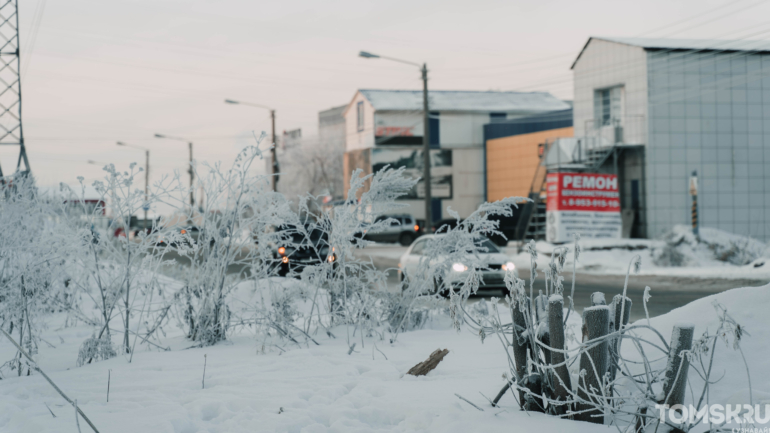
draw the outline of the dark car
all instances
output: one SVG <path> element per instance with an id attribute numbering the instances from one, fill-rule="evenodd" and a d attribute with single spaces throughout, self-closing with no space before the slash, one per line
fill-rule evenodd
<path id="1" fill-rule="evenodd" d="M 324 231 L 317 228 L 305 230 L 299 230 L 289 227 L 281 227 L 277 230 L 286 232 L 282 235 L 282 241 L 278 241 L 275 245 L 274 254 L 277 263 L 279 276 L 298 276 L 305 267 L 321 264 L 325 261 L 334 262 L 336 258 L 328 243 L 328 234 Z"/>
<path id="2" fill-rule="evenodd" d="M 389 216 L 380 216 L 375 219 L 375 223 L 390 219 L 391 223 L 390 226 L 382 230 L 375 232 L 370 231 L 365 234 L 365 239 L 377 242 L 397 242 L 404 246 L 410 245 L 421 234 L 419 226 L 411 215 L 391 215 Z"/>

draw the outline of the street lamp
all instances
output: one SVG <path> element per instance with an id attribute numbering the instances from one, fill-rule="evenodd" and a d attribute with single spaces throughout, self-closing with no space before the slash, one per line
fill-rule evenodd
<path id="1" fill-rule="evenodd" d="M 188 144 L 189 152 L 189 165 L 188 172 L 190 176 L 190 200 L 191 210 L 194 209 L 194 196 L 193 185 L 194 181 L 193 160 L 193 143 L 186 139 L 179 137 L 169 136 L 162 134 L 157 133 L 153 135 L 155 138 L 175 140 L 185 142 Z"/>
<path id="2" fill-rule="evenodd" d="M 149 156 L 150 152 L 149 149 L 140 146 L 132 145 L 119 141 L 116 144 L 119 146 L 129 147 L 141 150 L 144 150 L 146 159 L 145 164 L 145 203 L 143 204 L 144 216 L 144 226 L 145 234 L 147 231 L 147 226 L 149 205 L 148 194 L 149 172 Z M 96 163 L 96 161 L 89 160 L 88 162 L 89 164 Z"/>
<path id="3" fill-rule="evenodd" d="M 426 222 L 425 233 L 431 233 L 433 220 L 432 215 L 431 173 L 430 168 L 430 130 L 429 115 L 427 65 L 426 63 L 420 64 L 395 58 L 377 55 L 362 50 L 358 55 L 363 58 L 380 58 L 406 64 L 420 68 L 423 82 L 423 120 L 424 124 L 423 141 L 423 180 L 425 188 L 425 208 Z"/>
<path id="4" fill-rule="evenodd" d="M 272 143 L 271 154 L 272 178 L 273 190 L 277 192 L 278 176 L 279 166 L 276 151 L 275 117 L 275 110 L 269 107 L 259 104 L 239 101 L 228 99 L 224 99 L 226 104 L 243 105 L 266 109 L 270 111 L 272 130 Z"/>

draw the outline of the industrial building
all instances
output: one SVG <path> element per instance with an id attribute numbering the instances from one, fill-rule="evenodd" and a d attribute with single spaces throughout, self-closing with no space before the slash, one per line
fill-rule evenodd
<path id="1" fill-rule="evenodd" d="M 770 240 L 770 43 L 762 41 L 687 40 L 591 37 L 573 63 L 574 93 L 571 129 L 565 129 L 567 116 L 553 113 L 486 126 L 487 198 L 493 200 L 512 195 L 527 195 L 535 202 L 521 215 L 518 238 L 547 237 L 539 222 L 545 221 L 546 177 L 550 174 L 576 173 L 615 176 L 622 229 L 616 232 L 625 237 L 659 237 L 678 224 L 691 225 L 695 214 L 699 224 L 766 241 Z M 697 177 L 697 201 L 693 210 L 692 178 Z"/>
<path id="2" fill-rule="evenodd" d="M 486 200 L 485 191 L 484 125 L 570 108 L 569 104 L 543 92 L 429 91 L 431 157 L 432 183 L 432 214 L 435 221 L 447 218 L 446 208 L 450 207 L 465 218 Z M 408 174 L 418 177 L 422 174 L 422 147 L 423 125 L 422 91 L 400 90 L 358 90 L 344 111 L 346 129 L 344 162 L 345 186 L 349 185 L 349 177 L 352 171 L 359 168 L 366 174 L 376 171 L 388 164 L 393 167 L 406 167 Z M 403 199 L 409 207 L 406 211 L 418 219 L 425 219 L 424 186 L 419 185 Z"/>

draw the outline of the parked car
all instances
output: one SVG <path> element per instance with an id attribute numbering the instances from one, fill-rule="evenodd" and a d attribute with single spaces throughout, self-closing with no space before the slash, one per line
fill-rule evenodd
<path id="1" fill-rule="evenodd" d="M 325 261 L 334 262 L 337 256 L 330 250 L 328 242 L 328 234 L 322 230 L 318 229 L 307 230 L 307 236 L 299 231 L 288 226 L 283 226 L 278 228 L 279 232 L 283 230 L 287 231 L 284 242 L 279 242 L 273 245 L 274 249 L 273 254 L 277 263 L 279 276 L 298 276 L 305 267 L 320 264 Z"/>
<path id="2" fill-rule="evenodd" d="M 479 287 L 480 291 L 490 289 L 507 291 L 504 278 L 507 271 L 517 272 L 514 264 L 507 255 L 503 254 L 495 244 L 486 238 L 479 239 L 479 246 L 487 250 L 480 254 L 482 264 L 480 269 L 483 280 Z M 443 234 L 422 235 L 415 241 L 400 258 L 399 267 L 399 275 L 402 281 L 407 280 L 412 276 L 417 274 L 421 261 L 425 257 L 424 252 L 427 245 L 431 240 L 447 236 Z M 440 287 L 442 280 L 455 288 L 464 278 L 464 273 L 468 271 L 468 266 L 471 260 L 465 263 L 459 262 L 453 263 L 446 274 L 439 277 L 440 281 L 436 281 L 436 287 Z M 437 261 L 430 263 L 431 266 L 436 266 L 444 263 L 449 257 L 440 255 Z"/>
<path id="3" fill-rule="evenodd" d="M 398 242 L 405 247 L 409 245 L 420 235 L 420 227 L 412 216 L 406 215 L 398 215 L 380 216 L 375 219 L 375 223 L 389 219 L 391 220 L 391 224 L 388 228 L 375 232 L 368 231 L 364 236 L 368 240 L 378 242 Z"/>

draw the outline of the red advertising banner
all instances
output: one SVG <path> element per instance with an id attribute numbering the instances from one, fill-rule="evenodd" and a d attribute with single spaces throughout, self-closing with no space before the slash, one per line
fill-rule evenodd
<path id="1" fill-rule="evenodd" d="M 608 174 L 582 173 L 552 173 L 547 175 L 547 211 L 579 211 L 602 212 L 620 212 L 620 205 L 617 175 Z"/>

